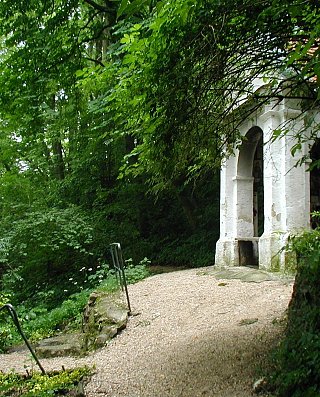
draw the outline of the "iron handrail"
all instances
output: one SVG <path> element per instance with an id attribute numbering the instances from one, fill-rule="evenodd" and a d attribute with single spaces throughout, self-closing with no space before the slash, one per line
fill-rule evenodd
<path id="1" fill-rule="evenodd" d="M 131 308 L 127 284 L 124 267 L 124 262 L 120 243 L 113 243 L 111 244 L 110 245 L 110 249 L 113 265 L 116 271 L 116 276 L 119 280 L 120 286 L 122 291 L 125 291 L 127 301 L 128 309 L 128 314 L 131 314 Z"/>
<path id="2" fill-rule="evenodd" d="M 1 307 L 0 306 L 0 311 L 7 309 L 17 329 L 24 341 L 29 350 L 36 362 L 41 371 L 41 372 L 44 376 L 46 373 L 35 353 L 24 333 L 22 330 L 16 311 L 12 305 L 10 304 L 6 304 Z"/>

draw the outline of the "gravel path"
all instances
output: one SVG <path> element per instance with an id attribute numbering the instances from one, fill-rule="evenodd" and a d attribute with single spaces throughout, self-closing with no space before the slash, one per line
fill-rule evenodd
<path id="1" fill-rule="evenodd" d="M 129 293 L 135 315 L 130 318 L 127 328 L 104 348 L 92 355 L 83 359 L 61 358 L 41 361 L 45 369 L 60 369 L 63 364 L 66 368 L 85 364 L 96 365 L 96 373 L 86 387 L 87 397 L 196 397 L 200 396 L 237 397 L 252 397 L 252 384 L 259 375 L 257 371 L 265 365 L 266 355 L 279 339 L 281 328 L 273 320 L 281 317 L 286 309 L 292 293 L 292 283 L 279 280 L 250 283 L 239 280 L 217 280 L 209 269 L 191 269 L 170 273 L 156 275 L 129 287 Z M 28 353 L 13 353 L 8 355 L 0 355 L 0 370 L 8 371 L 12 368 L 18 371 L 23 371 L 25 365 L 31 365 Z"/>

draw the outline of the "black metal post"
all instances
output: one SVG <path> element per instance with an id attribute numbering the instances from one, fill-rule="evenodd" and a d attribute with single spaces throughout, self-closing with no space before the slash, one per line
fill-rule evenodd
<path id="1" fill-rule="evenodd" d="M 0 311 L 7 309 L 15 325 L 28 348 L 36 362 L 41 371 L 44 376 L 46 373 L 35 353 L 21 328 L 20 324 L 16 311 L 12 305 L 10 304 L 6 304 L 1 307 L 0 306 Z"/>
<path id="2" fill-rule="evenodd" d="M 110 248 L 113 265 L 116 271 L 116 275 L 119 277 L 119 281 L 121 289 L 125 291 L 128 307 L 129 314 L 131 314 L 131 308 L 126 278 L 125 274 L 124 263 L 121 247 L 120 243 L 112 243 L 111 245 L 110 243 Z"/>

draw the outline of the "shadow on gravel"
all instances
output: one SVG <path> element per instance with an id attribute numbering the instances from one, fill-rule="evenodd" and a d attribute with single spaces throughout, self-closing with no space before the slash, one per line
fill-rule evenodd
<path id="1" fill-rule="evenodd" d="M 273 273 L 262 270 L 256 268 L 246 267 L 241 267 L 215 268 L 208 268 L 202 271 L 199 271 L 199 274 L 205 274 L 214 276 L 217 279 L 238 279 L 245 282 L 250 282 L 259 283 L 267 281 L 282 281 L 285 283 L 291 283 L 294 279 L 294 275 L 286 275 L 282 273 Z"/>

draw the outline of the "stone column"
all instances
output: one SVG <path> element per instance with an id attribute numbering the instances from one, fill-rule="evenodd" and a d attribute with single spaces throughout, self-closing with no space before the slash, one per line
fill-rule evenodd
<path id="1" fill-rule="evenodd" d="M 220 175 L 221 182 L 220 183 L 220 237 L 216 245 L 215 264 L 217 267 L 230 266 L 237 266 L 239 261 L 238 256 L 238 252 L 237 241 L 235 240 L 236 232 L 236 223 L 235 200 L 236 197 L 234 184 L 232 183 L 232 179 L 236 171 L 236 165 L 237 157 L 236 155 L 229 158 L 223 163 Z"/>
<path id="2" fill-rule="evenodd" d="M 291 111 L 286 113 L 286 117 L 294 120 L 290 124 L 290 135 L 286 136 L 286 157 L 284 175 L 286 210 L 286 232 L 289 234 L 295 234 L 300 232 L 304 229 L 309 228 L 310 224 L 310 174 L 307 170 L 308 164 L 305 163 L 301 164 L 298 163 L 302 156 L 308 152 L 306 145 L 301 145 L 301 150 L 296 151 L 294 154 L 291 154 L 292 149 L 297 143 L 296 135 L 304 129 L 303 121 L 295 119 L 301 112 Z"/>
<path id="3" fill-rule="evenodd" d="M 269 111 L 262 115 L 265 124 L 264 170 L 264 186 L 265 230 L 259 241 L 259 266 L 269 270 L 284 271 L 292 266 L 292 259 L 284 249 L 290 235 L 302 230 L 309 225 L 309 176 L 305 171 L 307 166 L 303 165 L 299 166 L 297 163 L 302 154 L 298 152 L 294 157 L 291 152 L 292 147 L 297 143 L 295 134 L 304 128 L 303 122 L 298 119 L 301 112 L 295 109 L 289 109 L 284 106 L 276 112 Z M 276 129 L 282 127 L 289 132 L 283 135 L 271 143 L 272 132 Z"/>
<path id="4" fill-rule="evenodd" d="M 264 125 L 264 162 L 264 232 L 259 241 L 259 267 L 270 270 L 280 270 L 279 253 L 282 246 L 282 238 L 285 233 L 285 210 L 284 193 L 285 195 L 283 169 L 285 162 L 285 143 L 284 138 L 280 138 L 272 142 L 272 137 L 273 131 L 279 127 L 282 121 L 281 117 L 278 110 L 269 110 L 260 117 Z"/>

